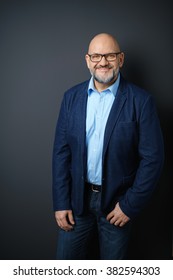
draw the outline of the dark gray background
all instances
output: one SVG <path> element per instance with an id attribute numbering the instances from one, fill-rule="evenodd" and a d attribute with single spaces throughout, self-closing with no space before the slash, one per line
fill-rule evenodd
<path id="1" fill-rule="evenodd" d="M 57 228 L 55 223 L 52 209 L 51 178 L 51 158 L 55 127 L 60 105 L 64 91 L 70 87 L 90 77 L 84 58 L 88 44 L 92 37 L 98 33 L 103 32 L 111 33 L 116 36 L 126 57 L 125 65 L 122 72 L 127 79 L 150 91 L 155 99 L 164 136 L 166 156 L 165 167 L 157 190 L 148 206 L 136 222 L 129 250 L 131 258 L 142 259 L 169 259 L 171 255 L 171 239 L 170 190 L 172 183 L 172 142 L 173 99 L 171 83 L 172 65 L 172 16 L 171 1 L 142 1 L 136 0 L 114 1 L 110 0 L 104 1 L 74 1 L 43 1 L 14 1 L 0 1 L 0 141 L 1 170 L 0 200 L 0 259 L 54 259 L 55 252 Z"/>

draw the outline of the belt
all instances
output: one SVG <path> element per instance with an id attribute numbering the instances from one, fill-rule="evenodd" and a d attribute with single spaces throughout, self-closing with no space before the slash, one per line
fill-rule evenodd
<path id="1" fill-rule="evenodd" d="M 101 192 L 101 185 L 97 185 L 90 183 L 86 182 L 87 187 L 88 187 L 94 192 Z"/>

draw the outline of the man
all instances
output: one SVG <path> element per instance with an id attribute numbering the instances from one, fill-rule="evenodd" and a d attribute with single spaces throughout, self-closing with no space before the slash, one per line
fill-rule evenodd
<path id="1" fill-rule="evenodd" d="M 56 221 L 60 229 L 58 238 L 57 259 L 85 259 L 92 232 L 97 225 L 101 259 L 122 259 L 126 258 L 126 252 L 132 220 L 137 216 L 146 204 L 156 186 L 162 169 L 164 156 L 162 136 L 158 119 L 151 95 L 134 85 L 125 81 L 120 74 L 120 70 L 124 62 L 124 54 L 121 50 L 118 43 L 114 37 L 108 34 L 99 34 L 91 40 L 86 58 L 86 62 L 92 76 L 90 80 L 76 86 L 66 92 L 62 103 L 56 130 L 53 155 L 53 198 Z"/>

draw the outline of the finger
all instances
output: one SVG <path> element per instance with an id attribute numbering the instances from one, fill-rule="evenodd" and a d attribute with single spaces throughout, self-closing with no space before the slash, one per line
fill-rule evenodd
<path id="1" fill-rule="evenodd" d="M 110 219 L 114 216 L 114 212 L 113 211 L 111 212 L 107 215 L 106 219 L 110 221 Z"/>
<path id="2" fill-rule="evenodd" d="M 68 218 L 71 225 L 74 225 L 75 223 L 73 216 L 72 211 L 68 213 Z"/>
<path id="3" fill-rule="evenodd" d="M 122 221 L 119 219 L 117 219 L 114 223 L 115 226 L 119 226 L 120 225 Z"/>
<path id="4" fill-rule="evenodd" d="M 119 216 L 115 213 L 114 215 L 109 222 L 112 224 L 116 224 L 115 223 L 117 224 L 121 222 L 122 220 L 120 216 Z"/>
<path id="5" fill-rule="evenodd" d="M 61 229 L 67 232 L 71 231 L 73 228 L 74 227 L 68 227 L 70 226 L 66 227 L 61 227 Z"/>
<path id="6" fill-rule="evenodd" d="M 61 229 L 65 231 L 70 231 L 74 228 L 70 225 L 66 226 L 60 226 Z"/>
<path id="7" fill-rule="evenodd" d="M 67 219 L 67 217 L 65 217 L 61 222 L 61 228 L 63 228 L 65 230 L 70 230 L 74 227 L 71 225 L 70 225 Z"/>
<path id="8" fill-rule="evenodd" d="M 119 226 L 122 227 L 127 223 L 123 221 L 121 222 L 120 222 Z"/>
<path id="9" fill-rule="evenodd" d="M 115 217 L 113 217 L 109 220 L 110 224 L 114 224 L 117 220 L 117 217 L 113 216 Z"/>

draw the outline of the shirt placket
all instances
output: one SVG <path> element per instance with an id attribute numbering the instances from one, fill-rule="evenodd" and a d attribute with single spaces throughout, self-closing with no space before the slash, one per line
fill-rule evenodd
<path id="1" fill-rule="evenodd" d="M 92 153 L 93 157 L 92 166 L 92 175 L 93 181 L 98 181 L 101 169 L 101 152 L 100 147 L 101 149 L 101 142 L 100 144 L 101 138 L 101 131 L 102 121 L 103 103 L 103 93 L 100 93 L 98 97 L 98 102 L 95 113 L 95 123 L 96 123 L 94 135 L 93 148 Z"/>

